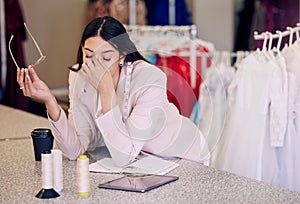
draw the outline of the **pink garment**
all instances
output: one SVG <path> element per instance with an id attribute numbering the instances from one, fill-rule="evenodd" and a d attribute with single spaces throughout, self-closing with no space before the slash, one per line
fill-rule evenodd
<path id="1" fill-rule="evenodd" d="M 105 144 L 116 164 L 122 166 L 127 164 L 133 160 L 141 151 L 144 151 L 162 156 L 173 157 L 179 157 L 208 165 L 210 157 L 208 150 L 206 141 L 199 129 L 187 118 L 181 116 L 175 106 L 168 102 L 166 91 L 166 76 L 160 69 L 155 66 L 143 61 L 137 61 L 133 63 L 134 68 L 132 74 L 128 106 L 129 116 L 126 124 L 122 120 L 122 116 L 125 78 L 124 69 L 122 69 L 116 93 L 117 97 L 118 105 L 104 115 L 101 112 L 101 105 L 100 98 L 97 92 L 86 80 L 80 72 L 70 72 L 69 81 L 69 88 L 70 106 L 68 119 L 62 110 L 58 122 L 51 121 L 52 130 L 55 137 L 56 143 L 62 151 L 64 155 L 73 160 L 86 151 L 93 150 L 97 147 Z"/>

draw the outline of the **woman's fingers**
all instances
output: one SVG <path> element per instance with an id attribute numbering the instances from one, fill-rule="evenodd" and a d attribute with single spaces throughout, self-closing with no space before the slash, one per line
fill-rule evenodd
<path id="1" fill-rule="evenodd" d="M 38 81 L 39 80 L 40 80 L 38 76 L 33 67 L 29 66 L 27 70 L 26 68 L 25 71 L 23 75 L 24 81 L 25 81 L 25 85 L 27 85 L 26 88 L 28 87 L 29 89 L 27 90 L 31 91 L 32 89 L 32 87 L 33 83 Z"/>
<path id="2" fill-rule="evenodd" d="M 38 76 L 33 67 L 29 66 L 28 71 L 28 73 L 32 82 L 39 80 L 40 80 Z"/>
<path id="3" fill-rule="evenodd" d="M 100 60 L 102 59 L 96 56 L 95 55 L 92 59 L 95 65 L 96 66 L 103 70 L 104 71 L 106 71 L 109 67 L 105 64 L 102 62 L 104 61 Z"/>
<path id="4" fill-rule="evenodd" d="M 30 97 L 34 96 L 32 94 L 34 93 L 34 89 L 33 84 L 34 81 L 39 79 L 37 75 L 33 69 L 34 68 L 29 67 L 28 69 L 25 69 L 24 75 L 25 87 L 24 94 L 27 94 L 25 95 Z"/>
<path id="5" fill-rule="evenodd" d="M 21 68 L 23 69 L 17 71 L 17 78 L 18 82 L 22 89 L 23 95 L 41 101 L 45 102 L 46 101 L 50 99 L 48 98 L 52 98 L 51 92 L 45 83 L 39 79 L 38 75 L 32 67 L 28 67 L 30 68 Z"/>
<path id="6" fill-rule="evenodd" d="M 30 90 L 29 92 L 30 88 L 30 85 L 31 81 L 29 76 L 28 69 L 25 69 L 24 73 L 25 77 L 24 75 L 25 88 L 23 90 L 24 95 L 29 96 Z"/>
<path id="7" fill-rule="evenodd" d="M 17 81 L 20 86 L 20 79 L 21 69 L 19 68 L 17 68 Z"/>
<path id="8" fill-rule="evenodd" d="M 17 72 L 17 81 L 20 87 L 20 89 L 24 89 L 25 84 L 24 83 L 24 70 L 25 70 L 23 67 L 22 69 L 18 69 Z"/>
<path id="9" fill-rule="evenodd" d="M 29 68 L 23 68 L 19 69 L 18 67 L 17 72 L 17 81 L 20 87 L 20 89 L 22 89 L 24 93 L 30 91 L 29 89 L 32 85 L 32 81 L 38 80 L 39 79 L 37 75 L 31 66 L 27 67 Z"/>
<path id="10" fill-rule="evenodd" d="M 83 62 L 82 67 L 81 69 L 85 76 L 86 75 L 87 75 L 88 70 L 89 72 L 89 68 L 87 64 L 88 63 L 84 63 Z"/>

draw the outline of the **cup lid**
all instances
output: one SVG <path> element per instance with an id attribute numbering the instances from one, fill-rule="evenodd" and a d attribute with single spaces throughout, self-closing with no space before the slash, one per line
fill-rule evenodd
<path id="1" fill-rule="evenodd" d="M 35 136 L 46 137 L 53 137 L 51 130 L 52 129 L 46 128 L 36 128 L 31 132 L 31 136 Z"/>

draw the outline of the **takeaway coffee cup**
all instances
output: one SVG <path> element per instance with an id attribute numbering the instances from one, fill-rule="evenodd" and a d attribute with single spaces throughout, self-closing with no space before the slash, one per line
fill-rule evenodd
<path id="1" fill-rule="evenodd" d="M 37 161 L 41 161 L 41 153 L 45 151 L 51 151 L 52 148 L 53 150 L 53 142 L 54 138 L 50 129 L 46 128 L 35 128 L 31 133 L 31 135 L 33 143 L 35 159 Z"/>

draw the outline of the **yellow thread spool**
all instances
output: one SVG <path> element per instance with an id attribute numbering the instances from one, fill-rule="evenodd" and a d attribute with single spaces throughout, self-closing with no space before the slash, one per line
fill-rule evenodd
<path id="1" fill-rule="evenodd" d="M 78 159 L 77 160 L 77 176 L 76 174 L 77 188 L 78 196 L 82 197 L 86 197 L 89 196 L 90 192 L 90 187 L 89 168 L 89 160 L 87 156 L 85 155 L 80 155 Z"/>

